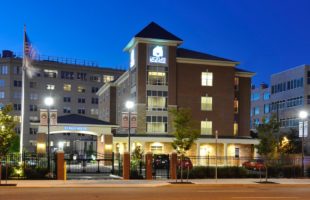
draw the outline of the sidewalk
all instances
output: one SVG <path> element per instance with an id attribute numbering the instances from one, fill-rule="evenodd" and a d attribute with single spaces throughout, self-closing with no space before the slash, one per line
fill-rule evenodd
<path id="1" fill-rule="evenodd" d="M 62 187 L 90 188 L 101 187 L 117 187 L 121 188 L 126 187 L 158 187 L 163 186 L 174 185 L 176 184 L 170 184 L 170 182 L 175 182 L 175 180 L 69 180 L 65 181 L 51 180 L 9 180 L 8 183 L 13 183 L 17 184 L 17 187 L 30 188 L 49 188 L 53 187 L 57 188 Z M 226 186 L 241 185 L 250 185 L 255 186 L 253 185 L 261 186 L 267 184 L 259 184 L 259 179 L 218 179 L 217 181 L 213 179 L 192 179 L 194 180 L 188 180 L 196 185 L 220 186 L 222 185 Z M 268 179 L 269 181 L 274 182 L 279 184 L 270 184 L 274 186 L 285 185 L 296 185 L 294 186 L 303 185 L 310 185 L 310 179 Z M 5 183 L 4 181 L 1 183 Z"/>

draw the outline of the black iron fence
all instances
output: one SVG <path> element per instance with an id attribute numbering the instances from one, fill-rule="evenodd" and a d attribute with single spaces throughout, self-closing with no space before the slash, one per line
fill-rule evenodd
<path id="1" fill-rule="evenodd" d="M 51 153 L 50 162 L 50 172 L 48 169 L 48 158 L 46 154 L 27 153 L 25 152 L 21 155 L 18 153 L 10 153 L 1 160 L 1 169 L 2 179 L 51 179 L 55 178 L 55 156 Z"/>

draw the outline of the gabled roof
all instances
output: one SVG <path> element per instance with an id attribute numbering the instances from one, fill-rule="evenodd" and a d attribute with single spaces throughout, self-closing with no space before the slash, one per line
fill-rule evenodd
<path id="1" fill-rule="evenodd" d="M 57 118 L 59 124 L 81 124 L 98 125 L 114 125 L 110 123 L 105 121 L 100 120 L 93 118 L 88 117 L 76 114 L 72 114 L 68 115 L 60 116 Z"/>
<path id="2" fill-rule="evenodd" d="M 246 73 L 255 73 L 253 72 L 239 68 L 235 68 L 235 69 L 237 72 Z"/>
<path id="3" fill-rule="evenodd" d="M 138 33 L 135 36 L 135 37 L 144 38 L 161 39 L 166 40 L 180 41 L 184 41 L 183 40 L 171 33 L 166 30 L 154 22 L 152 22 L 149 24 Z"/>
<path id="4" fill-rule="evenodd" d="M 196 59 L 209 60 L 223 61 L 232 62 L 236 62 L 234 61 L 229 59 L 218 57 L 213 55 L 200 52 L 187 49 L 183 48 L 177 48 L 177 57 L 184 58 Z"/>

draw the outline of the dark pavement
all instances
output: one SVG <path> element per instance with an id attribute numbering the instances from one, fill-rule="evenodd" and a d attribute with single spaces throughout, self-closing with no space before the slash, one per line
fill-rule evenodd
<path id="1" fill-rule="evenodd" d="M 158 187 L 146 188 L 131 187 L 125 188 L 44 188 L 24 188 L 4 187 L 0 187 L 0 199 L 7 200 L 50 200 L 48 199 L 65 200 L 73 199 L 76 200 L 112 200 L 116 199 L 121 200 L 162 200 L 166 199 L 185 200 L 205 199 L 216 200 L 221 200 L 232 199 L 236 200 L 241 199 L 259 200 L 266 199 L 310 199 L 310 185 L 246 185 L 226 186 L 220 185 L 216 186 L 204 185 L 197 185 L 193 184 L 191 185 L 170 185 Z"/>

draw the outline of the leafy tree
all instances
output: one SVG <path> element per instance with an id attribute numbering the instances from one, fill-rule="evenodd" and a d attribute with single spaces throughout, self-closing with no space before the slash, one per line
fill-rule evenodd
<path id="1" fill-rule="evenodd" d="M 131 159 L 132 157 L 131 162 L 131 164 L 133 168 L 137 169 L 138 165 L 141 163 L 143 155 L 143 151 L 140 146 L 136 146 L 133 152 L 132 151 Z"/>
<path id="2" fill-rule="evenodd" d="M 14 153 L 15 153 L 19 152 L 20 144 L 20 137 L 18 135 L 14 135 L 16 136 L 12 139 L 11 145 L 9 149 L 9 152 Z"/>
<path id="3" fill-rule="evenodd" d="M 299 138 L 298 131 L 295 129 L 290 129 L 289 131 L 281 134 L 280 141 L 281 141 L 280 148 L 279 150 L 281 154 L 294 154 L 301 153 L 301 139 Z"/>
<path id="4" fill-rule="evenodd" d="M 181 158 L 181 163 L 183 162 L 185 154 L 186 154 L 200 134 L 199 130 L 195 128 L 195 123 L 192 119 L 191 113 L 189 109 L 181 108 L 179 109 L 173 109 L 169 111 L 173 116 L 173 125 L 175 130 L 173 134 L 175 138 L 172 143 L 172 147 L 177 151 L 177 153 Z M 183 169 L 181 166 L 181 182 L 183 182 Z"/>
<path id="5" fill-rule="evenodd" d="M 12 110 L 12 105 L 7 105 L 1 109 L 0 112 L 0 161 L 6 156 L 16 135 L 16 133 L 14 129 L 16 124 L 12 115 L 10 115 L 10 113 Z M 1 182 L 1 173 L 2 169 L 1 168 L 1 163 L 0 166 L 0 184 Z"/>
<path id="6" fill-rule="evenodd" d="M 267 123 L 265 118 L 262 119 L 262 124 L 261 124 L 257 127 L 258 135 L 260 142 L 257 146 L 256 144 L 257 152 L 264 158 L 265 166 L 265 173 L 266 181 L 267 183 L 268 173 L 268 166 L 270 165 L 270 161 L 275 158 L 275 156 L 277 148 L 277 137 L 276 135 L 279 131 L 279 125 L 280 125 L 275 116 L 274 114 Z"/>

